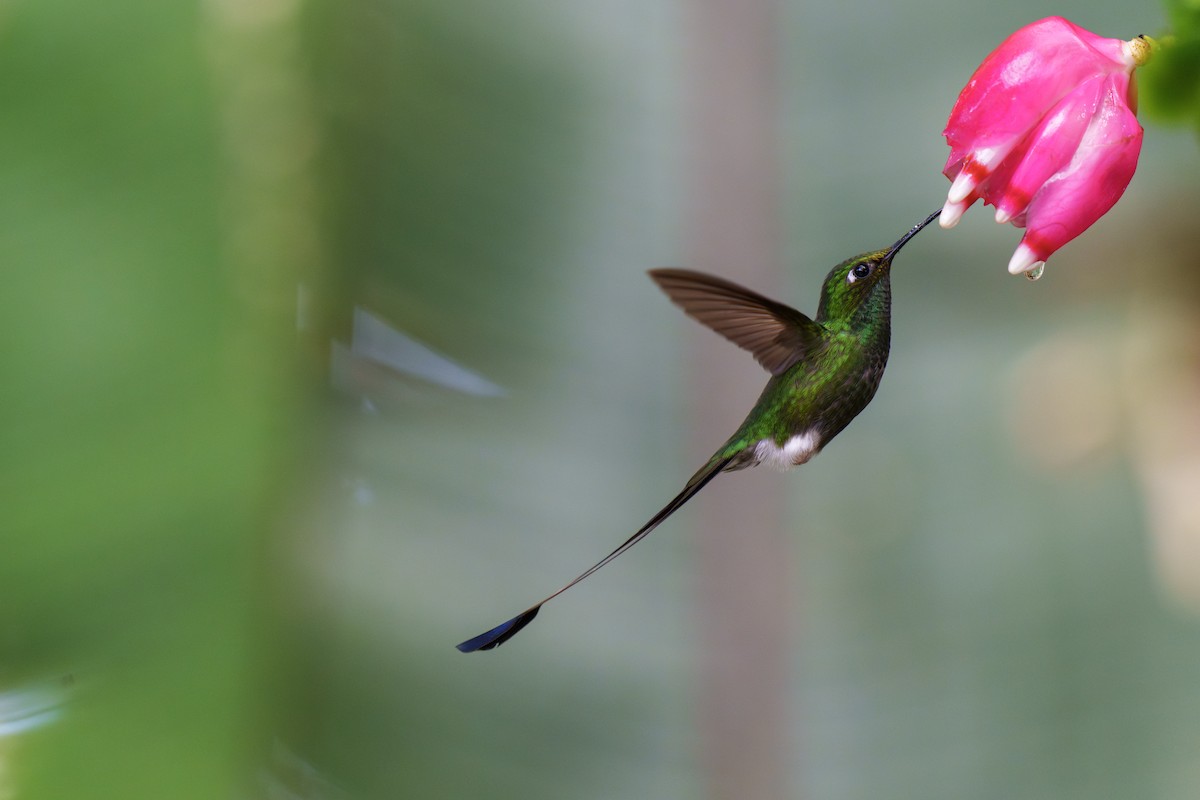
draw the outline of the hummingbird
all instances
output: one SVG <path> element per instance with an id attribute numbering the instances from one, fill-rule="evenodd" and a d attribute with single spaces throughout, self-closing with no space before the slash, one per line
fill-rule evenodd
<path id="1" fill-rule="evenodd" d="M 499 625 L 456 646 L 462 653 L 499 647 L 534 620 L 543 605 L 594 573 L 638 543 L 722 472 L 738 470 L 764 463 L 785 469 L 808 462 L 840 432 L 873 400 L 889 356 L 891 303 L 890 268 L 895 255 L 914 236 L 941 213 L 939 209 L 887 248 L 862 254 L 839 263 L 826 276 L 815 318 L 719 277 L 688 270 L 671 268 L 650 270 L 648 275 L 686 314 L 749 352 L 771 375 L 755 405 L 740 427 L 687 482 L 678 495 L 612 552 L 551 595 Z"/>

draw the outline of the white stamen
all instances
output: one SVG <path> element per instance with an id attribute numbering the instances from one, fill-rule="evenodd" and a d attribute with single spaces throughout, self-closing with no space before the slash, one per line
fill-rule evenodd
<path id="1" fill-rule="evenodd" d="M 1008 271 L 1014 275 L 1031 272 L 1044 265 L 1045 262 L 1029 248 L 1023 241 L 1017 248 L 1012 257 L 1008 266 Z"/>
<path id="2" fill-rule="evenodd" d="M 976 186 L 976 182 L 973 176 L 968 172 L 964 170 L 959 173 L 953 181 L 949 190 L 947 198 L 948 202 L 957 204 L 962 202 L 972 193 Z"/>
<path id="3" fill-rule="evenodd" d="M 947 200 L 939 217 L 939 225 L 944 229 L 949 229 L 957 225 L 966 210 L 968 206 L 964 203 L 953 203 Z"/>

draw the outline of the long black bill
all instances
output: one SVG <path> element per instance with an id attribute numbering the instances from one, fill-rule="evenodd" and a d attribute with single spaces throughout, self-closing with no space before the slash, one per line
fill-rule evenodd
<path id="1" fill-rule="evenodd" d="M 885 257 L 884 261 L 890 261 L 901 248 L 920 231 L 941 214 L 941 208 L 931 214 L 925 219 L 911 229 L 889 249 Z"/>

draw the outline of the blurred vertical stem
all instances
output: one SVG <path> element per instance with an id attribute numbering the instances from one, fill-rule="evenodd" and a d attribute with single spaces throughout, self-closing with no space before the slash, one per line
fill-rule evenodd
<path id="1" fill-rule="evenodd" d="M 4 19 L 1 148 L 22 157 L 0 164 L 0 210 L 10 281 L 0 300 L 0 325 L 9 423 L 0 434 L 0 459 L 5 495 L 5 553 L 0 562 L 0 692 L 29 683 L 58 686 L 63 703 L 55 720 L 20 736 L 0 754 L 6 789 L 23 798 L 209 798 L 241 795 L 260 684 L 259 600 L 264 572 L 263 543 L 277 516 L 301 430 L 295 347 L 297 281 L 320 262 L 309 162 L 317 140 L 306 104 L 295 27 L 299 5 L 283 0 L 180 4 L 122 0 L 101 4 L 52 0 L 14 5 Z"/>
<path id="2" fill-rule="evenodd" d="M 209 62 L 217 92 L 224 174 L 224 232 L 227 274 L 236 296 L 250 313 L 239 316 L 243 335 L 256 336 L 255 325 L 265 323 L 278 333 L 277 323 L 295 314 L 295 330 L 302 332 L 320 327 L 314 319 L 323 249 L 314 163 L 321 138 L 302 61 L 301 0 L 211 0 L 207 4 Z"/>
<path id="3" fill-rule="evenodd" d="M 292 458 L 273 473 L 284 481 L 296 478 L 296 468 L 318 443 L 320 421 L 297 401 L 326 385 L 330 334 L 337 325 L 338 276 L 328 274 L 318 162 L 324 138 L 307 61 L 305 25 L 310 6 L 303 0 L 207 0 L 206 54 L 216 96 L 222 167 L 222 242 L 227 280 L 240 312 L 231 318 L 230 384 L 261 393 L 265 371 L 275 375 L 266 385 L 289 393 L 243 398 L 259 414 L 255 428 L 281 457 Z M 296 691 L 308 699 L 312 687 L 296 690 L 294 655 L 273 614 L 295 612 L 279 605 L 293 588 L 284 551 L 270 551 L 264 538 L 261 557 L 274 559 L 259 576 L 251 596 L 257 621 L 270 627 L 259 632 L 259 672 L 271 681 L 257 696 L 257 705 L 265 714 L 266 734 L 277 739 L 275 748 L 293 746 L 287 739 L 306 712 L 297 712 Z M 237 357 L 241 349 L 260 350 L 264 343 L 279 357 L 272 363 Z M 282 483 L 272 488 L 277 499 L 289 488 Z M 283 514 L 270 521 L 275 525 L 289 524 Z"/>
<path id="4" fill-rule="evenodd" d="M 792 744 L 789 734 L 788 696 L 792 608 L 792 545 L 784 534 L 781 475 L 759 470 L 727 476 L 706 490 L 704 514 L 697 515 L 701 638 L 699 711 L 702 753 L 709 797 L 788 798 Z M 737 280 L 769 294 L 777 286 L 780 261 L 778 119 L 775 4 L 769 0 L 704 0 L 691 7 L 693 39 L 689 43 L 694 135 L 690 156 L 689 265 Z M 695 458 L 703 460 L 717 441 L 740 422 L 767 376 L 754 363 L 716 337 L 698 337 L 691 370 Z"/>

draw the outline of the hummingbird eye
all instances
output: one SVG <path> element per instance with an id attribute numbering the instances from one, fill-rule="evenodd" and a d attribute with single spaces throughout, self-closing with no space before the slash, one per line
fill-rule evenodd
<path id="1" fill-rule="evenodd" d="M 850 271 L 847 277 L 849 283 L 853 283 L 858 280 L 864 279 L 870 275 L 874 265 L 870 262 L 865 262 L 857 265 Z"/>

